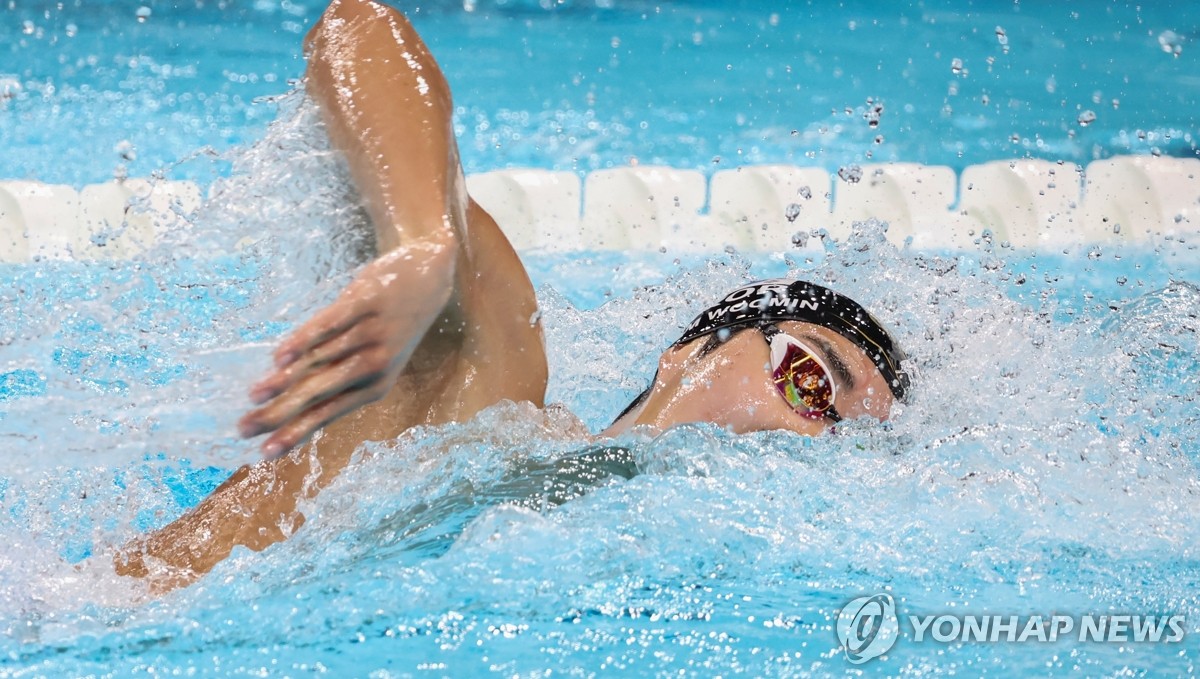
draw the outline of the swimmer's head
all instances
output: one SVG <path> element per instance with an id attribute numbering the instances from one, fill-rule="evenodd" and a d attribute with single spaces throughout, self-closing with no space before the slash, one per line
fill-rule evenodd
<path id="1" fill-rule="evenodd" d="M 611 436 L 641 424 L 660 430 L 686 422 L 708 421 L 742 432 L 772 429 L 786 429 L 809 435 L 820 434 L 839 419 L 862 417 L 886 419 L 894 400 L 906 398 L 911 381 L 900 365 L 906 357 L 880 323 L 857 303 L 824 287 L 803 281 L 770 280 L 739 287 L 696 317 L 678 340 L 662 356 L 651 386 L 629 405 L 605 433 Z"/>

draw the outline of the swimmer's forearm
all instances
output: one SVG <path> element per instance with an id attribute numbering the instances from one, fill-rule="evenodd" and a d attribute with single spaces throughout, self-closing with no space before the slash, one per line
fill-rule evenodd
<path id="1" fill-rule="evenodd" d="M 413 28 L 400 13 L 370 0 L 335 0 L 306 39 L 308 54 L 307 85 L 310 95 L 317 101 L 333 144 L 346 154 L 353 178 L 375 226 L 381 254 L 413 239 L 452 243 L 455 236 L 454 226 L 464 224 L 465 184 L 457 158 L 451 119 L 452 103 L 443 74 Z"/>
<path id="2" fill-rule="evenodd" d="M 124 546 L 115 556 L 114 564 L 117 574 L 147 580 L 153 593 L 163 593 L 189 584 L 205 574 L 227 557 L 235 546 L 241 545 L 258 552 L 284 539 L 304 523 L 304 516 L 295 510 L 298 499 L 328 482 L 337 473 L 314 473 L 309 455 L 298 455 L 241 467 L 199 504 L 171 523 Z"/>

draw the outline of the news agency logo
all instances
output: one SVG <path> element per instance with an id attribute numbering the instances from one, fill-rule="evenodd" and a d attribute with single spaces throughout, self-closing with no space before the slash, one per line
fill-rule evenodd
<path id="1" fill-rule="evenodd" d="M 1185 638 L 1185 615 L 1026 615 L 898 615 L 892 595 L 880 593 L 852 599 L 838 612 L 836 623 L 837 636 L 850 664 L 861 664 L 887 653 L 901 636 L 902 625 L 907 625 L 905 635 L 913 642 L 963 643 L 978 642 L 1054 642 L 1062 638 L 1083 642 L 1179 644 Z"/>
<path id="2" fill-rule="evenodd" d="M 849 662 L 853 664 L 862 664 L 885 653 L 893 647 L 899 635 L 899 626 L 893 598 L 887 594 L 877 594 L 857 598 L 847 603 L 839 613 L 836 623 L 837 634 Z"/>

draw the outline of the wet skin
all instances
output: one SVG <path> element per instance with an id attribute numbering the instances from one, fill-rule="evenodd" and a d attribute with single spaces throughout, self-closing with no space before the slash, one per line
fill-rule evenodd
<path id="1" fill-rule="evenodd" d="M 636 426 L 643 426 L 657 432 L 688 422 L 711 422 L 741 433 L 764 430 L 787 430 L 810 436 L 823 434 L 833 423 L 827 418 L 814 418 L 798 414 L 782 397 L 772 381 L 769 348 L 759 331 L 751 329 L 734 335 L 707 356 L 700 357 L 705 338 L 700 338 L 680 347 L 673 347 L 662 354 L 652 390 L 643 403 L 610 426 L 602 435 L 615 436 Z M 810 323 L 783 322 L 777 324 L 782 331 L 812 346 L 831 369 L 836 388 L 835 409 L 846 419 L 865 417 L 882 420 L 887 418 L 893 399 L 884 377 L 860 348 L 834 331 Z"/>
<path id="2" fill-rule="evenodd" d="M 483 409 L 505 400 L 544 403 L 548 367 L 534 292 L 522 263 L 492 218 L 468 195 L 452 129 L 450 92 L 441 71 L 410 23 L 400 13 L 372 0 L 334 0 L 306 39 L 308 93 L 318 105 L 333 145 L 345 155 L 351 176 L 372 221 L 380 254 L 332 303 L 282 341 L 275 355 L 275 367 L 250 390 L 251 408 L 238 424 L 243 437 L 259 437 L 265 460 L 241 467 L 209 496 L 179 519 L 123 547 L 114 558 L 117 573 L 148 579 L 151 589 L 160 592 L 186 585 L 210 570 L 240 544 L 257 551 L 290 537 L 307 519 L 296 508 L 334 480 L 363 441 L 392 440 L 411 427 L 467 421 Z M 702 339 L 664 352 L 653 388 L 645 402 L 602 434 L 609 437 L 641 425 L 658 432 L 684 422 L 707 421 L 741 432 L 778 428 L 814 436 L 828 429 L 828 422 L 801 417 L 780 397 L 770 379 L 768 346 L 757 332 L 743 332 L 701 359 Z M 822 358 L 831 366 L 845 365 L 835 405 L 843 417 L 886 417 L 892 398 L 881 376 L 861 350 L 834 332 L 804 323 L 780 323 L 781 330 L 830 353 Z"/>

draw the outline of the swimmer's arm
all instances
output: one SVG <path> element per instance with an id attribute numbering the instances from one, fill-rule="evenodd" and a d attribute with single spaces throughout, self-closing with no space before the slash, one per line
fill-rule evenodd
<path id="1" fill-rule="evenodd" d="M 343 152 L 375 229 L 380 257 L 363 271 L 333 303 L 283 341 L 275 352 L 275 371 L 253 388 L 250 398 L 262 406 L 241 420 L 243 436 L 272 433 L 261 445 L 268 456 L 277 455 L 306 440 L 315 431 L 347 413 L 386 395 L 430 328 L 445 313 L 454 291 L 461 239 L 465 230 L 467 198 L 453 135 L 449 89 L 438 66 L 404 16 L 380 4 L 360 0 L 335 0 L 305 40 L 308 53 L 307 89 L 318 104 L 333 144 Z"/>
<path id="2" fill-rule="evenodd" d="M 257 552 L 284 539 L 303 524 L 304 516 L 295 511 L 296 500 L 303 492 L 306 478 L 313 480 L 310 456 L 292 455 L 241 467 L 199 504 L 183 516 L 160 529 L 127 544 L 115 555 L 114 566 L 117 574 L 146 579 L 152 593 L 162 593 L 190 584 L 227 557 L 235 546 L 243 545 Z"/>
<path id="3" fill-rule="evenodd" d="M 174 522 L 125 546 L 115 558 L 119 574 L 151 578 L 154 589 L 165 590 L 187 584 L 227 557 L 236 544 L 259 550 L 285 538 L 305 520 L 296 509 L 299 499 L 313 496 L 342 470 L 361 441 L 394 437 L 386 404 L 373 404 L 392 389 L 419 342 L 445 311 L 452 294 L 467 202 L 451 126 L 449 91 L 440 70 L 405 18 L 383 6 L 361 0 L 335 0 L 307 37 L 309 95 L 319 104 L 332 143 L 343 152 L 374 227 L 380 256 L 363 270 L 335 301 L 282 342 L 275 353 L 276 369 L 255 387 L 251 398 L 262 405 L 239 422 L 243 436 L 272 432 L 262 445 L 270 458 L 241 468 L 204 500 Z M 280 456 L 324 426 L 326 435 L 285 456 Z"/>
<path id="4" fill-rule="evenodd" d="M 309 91 L 320 107 L 333 143 L 345 153 L 352 175 L 376 229 L 381 256 L 364 270 L 336 301 L 282 342 L 275 355 L 277 368 L 252 390 L 251 398 L 263 406 L 244 417 L 240 427 L 245 437 L 271 432 L 262 449 L 271 457 L 307 439 L 314 431 L 361 406 L 383 398 L 419 347 L 423 365 L 438 365 L 420 385 L 420 397 L 429 399 L 422 423 L 464 420 L 501 399 L 543 401 L 547 370 L 536 299 L 522 263 L 492 218 L 468 197 L 453 133 L 451 96 L 444 75 L 409 22 L 399 12 L 369 0 L 335 0 L 307 38 Z M 394 434 L 418 422 L 406 422 Z"/>
<path id="5" fill-rule="evenodd" d="M 153 588 L 164 590 L 184 585 L 210 570 L 240 544 L 258 551 L 285 538 L 305 521 L 296 503 L 313 496 L 340 473 L 361 441 L 390 439 L 412 424 L 461 420 L 502 399 L 543 402 L 547 373 L 536 301 L 523 266 L 493 220 L 462 191 L 462 174 L 451 132 L 449 94 L 442 76 L 412 28 L 397 12 L 363 0 L 335 0 L 309 37 L 309 88 L 327 121 L 331 138 L 346 154 L 356 184 L 376 229 L 382 257 L 365 269 L 336 302 L 287 338 L 276 353 L 278 369 L 257 385 L 253 398 L 267 403 L 241 420 L 242 433 L 275 432 L 263 445 L 273 453 L 301 442 L 327 421 L 322 437 L 289 454 L 243 467 L 185 516 L 123 548 L 116 559 L 118 573 L 142 577 L 153 575 Z M 449 371 L 405 364 L 418 341 L 427 365 L 439 365 L 441 356 L 453 357 Z M 401 417 L 395 405 L 416 394 L 427 399 Z M 356 75 L 352 63 L 384 64 Z M 405 368 L 408 389 L 391 374 Z M 397 34 L 413 49 L 409 63 Z M 388 398 L 370 404 L 391 387 Z"/>

